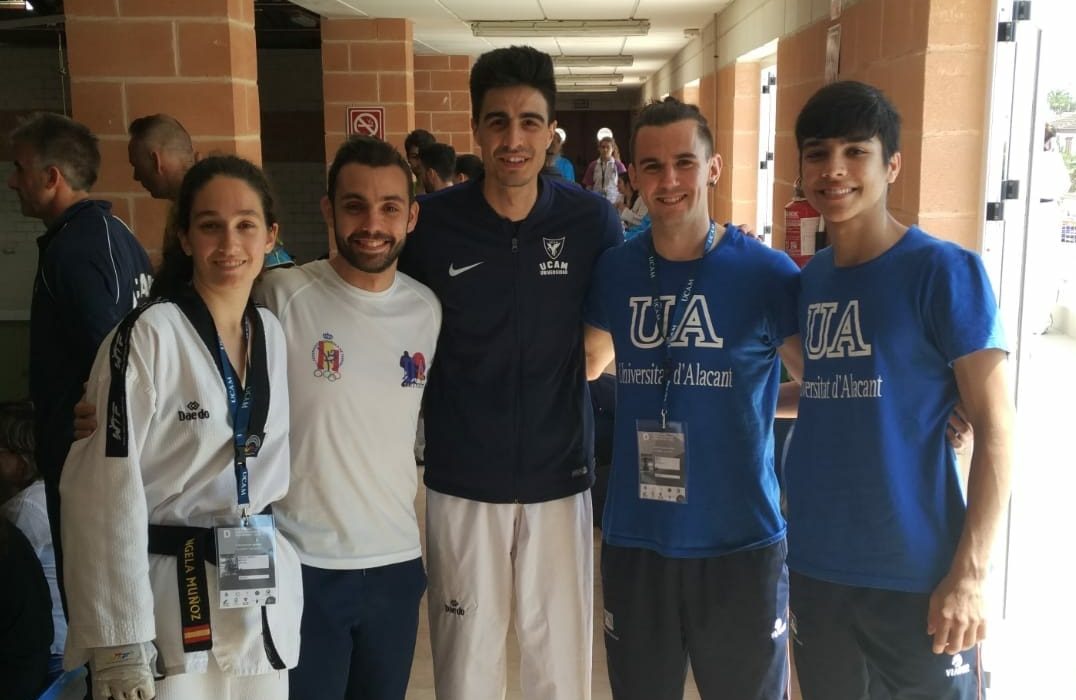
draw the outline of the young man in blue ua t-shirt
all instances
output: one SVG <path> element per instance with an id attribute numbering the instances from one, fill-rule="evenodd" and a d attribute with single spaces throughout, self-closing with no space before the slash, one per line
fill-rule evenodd
<path id="1" fill-rule="evenodd" d="M 682 697 L 688 658 L 702 697 L 780 699 L 788 691 L 786 536 L 773 460 L 772 428 L 778 392 L 778 354 L 798 377 L 802 356 L 795 317 L 799 271 L 787 255 L 758 244 L 736 227 L 715 225 L 708 215 L 707 188 L 720 177 L 720 157 L 714 153 L 711 131 L 696 107 L 671 99 L 645 107 L 637 119 L 632 140 L 631 178 L 650 211 L 653 227 L 601 256 L 595 270 L 585 312 L 588 373 L 599 373 L 615 352 L 618 379 L 613 462 L 604 512 L 601 561 L 605 639 L 611 688 L 616 700 L 669 700 Z"/>
<path id="2" fill-rule="evenodd" d="M 994 296 L 979 256 L 896 221 L 886 209 L 887 189 L 900 172 L 899 115 L 879 90 L 859 82 L 841 82 L 825 86 L 808 101 L 795 123 L 802 181 L 808 201 L 823 214 L 831 247 L 818 253 L 802 274 L 798 313 L 805 357 L 798 421 L 788 461 L 789 569 L 797 667 L 805 700 L 857 700 L 868 697 L 868 687 L 885 686 L 893 697 L 976 698 L 983 694 L 977 648 L 986 633 L 984 587 L 991 545 L 1008 498 L 1011 466 L 1013 409 L 1006 377 L 1006 352 Z M 975 442 L 966 494 L 946 432 L 947 418 L 959 399 L 974 430 Z"/>

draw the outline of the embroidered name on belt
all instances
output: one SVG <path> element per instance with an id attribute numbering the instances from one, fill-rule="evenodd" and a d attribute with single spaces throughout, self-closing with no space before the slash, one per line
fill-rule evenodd
<path id="1" fill-rule="evenodd" d="M 185 652 L 210 650 L 213 646 L 210 619 L 210 606 L 208 594 L 205 560 L 205 537 L 197 536 L 185 540 L 177 562 L 177 570 L 180 594 L 183 646 Z"/>

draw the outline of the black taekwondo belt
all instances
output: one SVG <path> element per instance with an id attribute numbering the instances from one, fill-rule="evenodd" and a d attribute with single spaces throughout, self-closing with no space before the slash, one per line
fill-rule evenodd
<path id="1" fill-rule="evenodd" d="M 206 563 L 217 565 L 216 539 L 214 528 L 206 528 L 149 524 L 148 553 L 175 557 L 182 627 L 183 648 L 185 652 L 206 651 L 211 649 L 213 645 L 210 614 L 211 604 L 208 593 Z M 262 605 L 261 612 L 262 630 L 265 652 L 273 669 L 282 670 L 286 667 L 275 647 L 268 623 L 266 607 Z M 261 514 L 271 514 L 271 507 L 267 507 Z"/>

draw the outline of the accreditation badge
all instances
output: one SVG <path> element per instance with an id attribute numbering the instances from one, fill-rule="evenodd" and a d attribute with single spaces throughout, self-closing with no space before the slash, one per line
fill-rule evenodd
<path id="1" fill-rule="evenodd" d="M 641 499 L 683 503 L 687 503 L 688 496 L 687 487 L 686 422 L 668 422 L 663 428 L 657 420 L 636 420 L 639 464 L 639 495 Z"/>
<path id="2" fill-rule="evenodd" d="M 218 585 L 221 608 L 257 607 L 275 604 L 277 596 L 275 564 L 275 527 L 272 515 L 264 514 L 243 517 L 239 526 L 219 526 L 215 528 L 218 566 Z"/>

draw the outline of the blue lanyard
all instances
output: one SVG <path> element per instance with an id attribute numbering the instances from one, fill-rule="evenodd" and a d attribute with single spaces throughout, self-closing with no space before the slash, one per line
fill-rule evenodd
<path id="1" fill-rule="evenodd" d="M 696 274 L 703 258 L 701 257 L 696 261 L 683 289 L 675 299 L 670 319 L 669 334 L 664 334 L 664 306 L 657 283 L 657 255 L 653 241 L 652 229 L 650 238 L 649 275 L 654 291 L 651 303 L 656 318 L 657 332 L 661 337 L 666 351 L 664 361 L 664 386 L 661 413 L 661 429 L 667 428 L 668 400 L 673 373 L 672 352 L 670 339 L 675 338 L 693 289 Z M 716 224 L 711 220 L 705 241 L 703 257 L 708 253 L 714 242 L 716 231 Z"/>
<path id="2" fill-rule="evenodd" d="M 238 503 L 245 515 L 249 510 L 249 475 L 246 463 L 246 434 L 249 426 L 253 396 L 252 382 L 248 380 L 241 401 L 238 395 L 239 381 L 218 333 L 218 346 L 222 376 L 226 388 L 230 415 L 232 421 L 234 440 L 234 456 Z M 249 344 L 249 322 L 244 318 L 244 336 Z"/>

